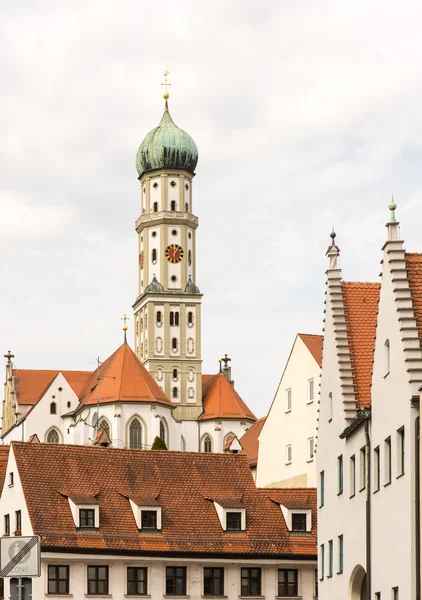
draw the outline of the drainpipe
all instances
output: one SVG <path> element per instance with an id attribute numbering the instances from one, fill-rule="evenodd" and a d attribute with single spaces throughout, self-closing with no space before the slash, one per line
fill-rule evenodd
<path id="1" fill-rule="evenodd" d="M 371 444 L 370 446 L 369 425 L 369 421 L 368 417 L 365 421 L 365 438 L 366 442 L 365 447 L 366 477 L 366 569 L 367 591 L 367 600 L 371 600 L 372 596 L 371 595 L 371 484 L 370 457 Z"/>
<path id="2" fill-rule="evenodd" d="M 420 529 L 421 525 L 420 510 L 420 417 L 415 418 L 415 520 L 416 540 L 415 538 L 416 547 L 415 551 L 416 559 L 416 600 L 420 600 L 421 580 L 421 556 L 420 543 L 421 533 Z"/>

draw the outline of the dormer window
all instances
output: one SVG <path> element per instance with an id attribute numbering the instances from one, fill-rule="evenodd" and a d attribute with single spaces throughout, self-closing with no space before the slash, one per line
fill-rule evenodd
<path id="1" fill-rule="evenodd" d="M 156 499 L 152 498 L 140 498 L 136 500 L 129 499 L 129 500 L 136 523 L 138 530 L 144 532 L 157 532 L 161 531 L 161 507 L 157 506 L 158 503 Z"/>
<path id="2" fill-rule="evenodd" d="M 141 513 L 141 518 L 142 530 L 147 529 L 157 530 L 157 511 L 155 510 L 142 510 Z"/>
<path id="3" fill-rule="evenodd" d="M 94 528 L 95 526 L 95 510 L 93 509 L 79 509 L 79 527 L 84 528 Z"/>
<path id="4" fill-rule="evenodd" d="M 302 507 L 298 507 L 297 504 L 290 506 L 287 502 L 284 504 L 279 504 L 282 511 L 288 530 L 293 533 L 301 533 L 303 534 L 310 533 L 312 529 L 312 510 L 306 506 Z"/>
<path id="5" fill-rule="evenodd" d="M 221 525 L 223 530 L 229 532 L 244 532 L 246 529 L 246 511 L 243 507 L 239 499 L 222 499 L 217 501 L 214 500 L 214 505 Z"/>
<path id="6" fill-rule="evenodd" d="M 241 512 L 227 512 L 226 515 L 226 530 L 229 531 L 241 531 L 242 529 L 241 518 Z"/>
<path id="7" fill-rule="evenodd" d="M 95 496 L 88 496 L 75 494 L 77 495 L 68 496 L 68 499 L 76 529 L 98 529 L 100 525 L 99 514 L 99 505 Z"/>
<path id="8" fill-rule="evenodd" d="M 292 514 L 292 531 L 307 531 L 307 517 L 306 513 L 296 513 Z"/>

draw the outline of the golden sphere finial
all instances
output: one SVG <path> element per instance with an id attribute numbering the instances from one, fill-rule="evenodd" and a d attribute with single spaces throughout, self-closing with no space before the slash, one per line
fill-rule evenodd
<path id="1" fill-rule="evenodd" d="M 165 80 L 161 85 L 165 87 L 165 91 L 163 95 L 164 99 L 167 100 L 168 100 L 169 96 L 168 90 L 168 86 L 171 86 L 171 84 L 169 84 L 167 80 L 167 76 L 169 73 L 170 72 L 166 69 L 164 72 L 164 76 Z"/>

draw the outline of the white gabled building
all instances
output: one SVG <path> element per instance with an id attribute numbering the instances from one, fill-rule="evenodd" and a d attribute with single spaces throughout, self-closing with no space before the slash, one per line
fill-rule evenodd
<path id="1" fill-rule="evenodd" d="M 327 289 L 317 454 L 319 505 L 319 600 L 338 598 L 350 600 L 420 600 L 420 503 L 419 390 L 422 384 L 422 254 L 405 254 L 394 212 L 394 203 L 390 206 L 391 218 L 387 226 L 387 240 L 383 248 L 381 283 L 344 282 L 338 264 L 339 251 L 334 238 L 328 252 Z"/>
<path id="2" fill-rule="evenodd" d="M 322 335 L 297 334 L 273 401 L 259 437 L 259 445 L 257 475 L 257 485 L 261 487 L 316 487 L 316 470 L 314 457 L 318 404 L 318 395 L 322 354 Z"/>

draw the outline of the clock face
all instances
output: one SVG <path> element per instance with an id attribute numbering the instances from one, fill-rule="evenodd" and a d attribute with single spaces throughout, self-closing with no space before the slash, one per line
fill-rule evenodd
<path id="1" fill-rule="evenodd" d="M 167 247 L 167 248 L 165 252 L 166 257 L 168 261 L 174 264 L 179 262 L 183 259 L 184 252 L 182 247 L 176 244 L 172 244 Z"/>

